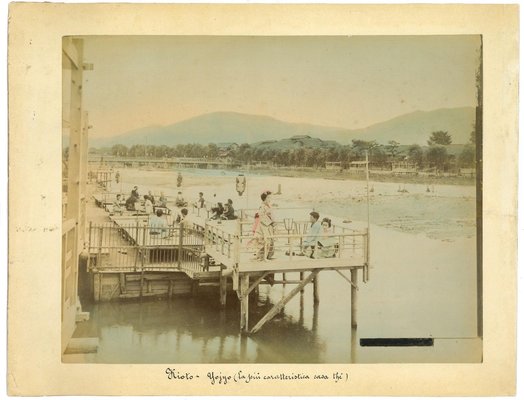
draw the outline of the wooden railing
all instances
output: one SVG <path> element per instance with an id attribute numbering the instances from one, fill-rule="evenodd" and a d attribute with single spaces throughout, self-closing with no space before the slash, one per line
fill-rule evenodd
<path id="1" fill-rule="evenodd" d="M 123 224 L 111 223 L 95 224 L 91 223 L 88 230 L 88 251 L 90 256 L 88 262 L 88 269 L 103 272 L 129 271 L 147 269 L 162 270 L 177 269 L 198 272 L 203 270 L 202 252 L 203 248 L 203 231 L 195 226 L 191 228 L 182 228 L 180 224 L 167 226 L 162 228 L 149 226 L 147 221 L 137 220 L 136 222 Z"/>
<path id="2" fill-rule="evenodd" d="M 237 220 L 235 228 L 231 223 L 227 224 L 207 223 L 205 227 L 205 250 L 220 262 L 229 265 L 258 258 L 276 257 L 282 260 L 302 260 L 306 257 L 318 259 L 329 258 L 360 260 L 362 265 L 367 265 L 369 258 L 369 242 L 367 230 L 358 231 L 341 226 L 333 225 L 327 233 L 322 232 L 314 242 L 312 246 L 305 248 L 304 244 L 310 239 L 308 231 L 311 224 L 307 221 L 284 220 L 275 222 L 272 235 L 263 237 L 252 232 L 252 222 Z"/>

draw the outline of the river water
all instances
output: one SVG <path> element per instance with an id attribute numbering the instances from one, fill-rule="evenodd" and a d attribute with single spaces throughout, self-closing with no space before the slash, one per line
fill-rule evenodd
<path id="1" fill-rule="evenodd" d="M 363 284 L 361 274 L 358 280 L 357 329 L 351 330 L 350 284 L 334 271 L 322 271 L 319 276 L 320 303 L 313 305 L 312 284 L 306 287 L 304 293 L 294 297 L 277 317 L 269 322 L 255 335 L 243 337 L 239 334 L 239 305 L 235 295 L 228 297 L 226 310 L 219 309 L 218 295 L 205 297 L 92 304 L 84 300 L 83 308 L 90 313 L 90 321 L 79 324 L 75 336 L 99 336 L 99 352 L 72 359 L 81 362 L 114 363 L 437 363 L 474 363 L 482 361 L 482 341 L 477 338 L 477 290 L 474 187 L 446 187 L 442 185 L 429 189 L 422 185 L 411 185 L 404 199 L 396 194 L 398 184 L 375 183 L 371 211 L 371 259 L 370 280 Z M 362 203 L 362 182 L 356 182 L 348 191 L 340 189 L 342 183 L 318 179 L 312 182 L 318 193 L 334 194 L 330 212 L 341 217 L 350 214 L 360 220 L 365 214 L 356 205 Z M 277 302 L 296 285 L 261 285 L 258 296 L 250 305 L 249 321 L 251 327 Z M 164 190 L 170 194 L 177 190 L 171 183 L 171 178 L 156 172 L 121 171 L 126 190 L 134 184 L 146 185 L 154 191 Z M 361 346 L 360 340 L 371 338 L 434 338 L 433 346 Z M 186 174 L 185 193 L 209 189 L 209 183 Z M 212 180 L 215 192 L 229 195 L 232 177 L 226 175 L 223 182 Z M 296 178 L 277 178 L 286 187 L 310 185 L 312 180 Z M 297 202 L 309 206 L 322 204 L 314 194 Z M 260 177 L 259 187 L 275 182 L 275 178 Z M 252 205 L 256 200 L 256 190 L 252 190 Z M 287 273 L 287 279 L 293 279 L 293 274 Z M 290 203 L 284 196 L 280 202 Z M 295 193 L 288 198 L 299 196 Z"/>

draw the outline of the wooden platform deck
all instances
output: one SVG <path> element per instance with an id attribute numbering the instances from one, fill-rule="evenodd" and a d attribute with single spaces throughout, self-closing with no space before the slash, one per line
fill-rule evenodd
<path id="1" fill-rule="evenodd" d="M 300 272 L 319 269 L 324 270 L 343 269 L 362 268 L 364 265 L 364 261 L 362 257 L 346 258 L 312 259 L 305 257 L 297 257 L 292 260 L 278 259 L 278 257 L 274 259 L 266 261 L 250 261 L 240 262 L 238 270 L 241 273 L 247 273 L 267 271 L 272 272 Z"/>
<path id="2" fill-rule="evenodd" d="M 149 216 L 124 214 L 108 216 L 109 223 L 90 226 L 90 251 L 96 255 L 90 268 L 95 277 L 95 299 L 129 298 L 147 296 L 196 295 L 199 288 L 209 289 L 218 288 L 220 305 L 225 306 L 227 290 L 236 291 L 241 306 L 240 327 L 242 333 L 255 333 L 268 321 L 293 297 L 304 289 L 305 285 L 312 284 L 315 304 L 319 301 L 317 278 L 320 271 L 335 271 L 351 285 L 352 304 L 356 304 L 357 274 L 361 270 L 364 283 L 368 280 L 369 240 L 367 229 L 352 229 L 343 221 L 333 224 L 331 230 L 322 232 L 324 243 L 328 243 L 328 253 L 316 242 L 306 257 L 301 251 L 308 250 L 303 246 L 308 234 L 310 222 L 299 219 L 308 213 L 304 210 L 278 211 L 287 217 L 276 221 L 271 238 L 255 237 L 252 231 L 253 210 L 240 210 L 240 218 L 236 220 L 210 220 L 207 213 L 194 214 L 195 209 L 191 209 L 189 217 L 192 228 L 182 228 L 175 220 L 181 209 L 173 208 L 171 215 L 165 215 L 168 226 L 164 234 L 150 235 Z M 262 283 L 295 284 L 294 288 L 251 328 L 248 324 L 249 295 Z M 258 258 L 262 253 L 269 258 L 263 261 Z M 356 324 L 356 310 L 352 315 L 352 323 Z M 274 280 L 274 274 L 281 274 L 281 280 Z M 289 279 L 289 275 L 294 273 L 293 279 Z"/>

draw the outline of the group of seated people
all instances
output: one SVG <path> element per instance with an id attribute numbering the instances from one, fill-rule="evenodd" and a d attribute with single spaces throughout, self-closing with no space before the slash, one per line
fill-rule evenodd
<path id="1" fill-rule="evenodd" d="M 142 211 L 147 214 L 152 214 L 157 207 L 167 208 L 167 198 L 162 191 L 157 201 L 151 191 L 148 192 L 148 194 L 143 196 L 142 201 L 138 191 L 138 187 L 134 186 L 133 190 L 132 190 L 130 195 L 127 199 L 124 204 L 125 210 L 130 211 Z M 118 213 L 122 214 L 123 210 L 121 207 L 121 201 L 122 195 L 117 194 L 116 200 L 113 206 L 113 213 Z M 143 205 L 143 208 L 140 207 Z"/>
<path id="2" fill-rule="evenodd" d="M 165 217 L 162 208 L 158 208 L 154 213 L 150 215 L 148 224 L 150 229 L 149 230 L 149 235 L 157 235 L 161 238 L 169 237 L 172 233 L 168 221 Z M 176 223 L 180 224 L 180 227 L 187 228 L 193 228 L 193 223 L 189 215 L 187 208 L 182 208 L 179 215 L 173 223 L 172 226 Z"/>
<path id="3" fill-rule="evenodd" d="M 330 258 L 335 257 L 339 245 L 338 244 L 337 237 L 332 235 L 332 228 L 331 219 L 325 217 L 320 222 L 320 216 L 318 212 L 312 211 L 309 215 L 311 224 L 307 234 L 303 239 L 302 244 L 301 253 L 295 255 L 306 256 L 312 258 Z"/>
<path id="4" fill-rule="evenodd" d="M 328 258 L 335 257 L 339 247 L 337 235 L 333 235 L 331 220 L 326 217 L 321 220 L 318 212 L 314 211 L 309 213 L 310 224 L 305 235 L 302 240 L 300 252 L 293 255 L 315 258 Z M 162 191 L 157 201 L 150 190 L 147 195 L 143 196 L 143 210 L 149 217 L 150 234 L 165 237 L 169 236 L 169 228 L 164 209 L 168 200 Z M 127 211 L 140 211 L 140 196 L 136 185 L 133 189 L 127 200 L 123 203 L 121 193 L 117 195 L 113 207 L 113 214 L 123 214 L 122 203 Z M 237 220 L 232 200 L 228 199 L 226 203 L 217 202 L 209 209 L 212 213 L 210 220 Z M 193 225 L 191 219 L 188 215 L 187 203 L 182 196 L 182 192 L 178 192 L 175 202 L 176 207 L 183 207 L 175 222 L 189 228 Z M 199 208 L 204 208 L 206 204 L 202 192 L 200 192 L 198 200 L 192 206 Z"/>
<path id="5" fill-rule="evenodd" d="M 233 205 L 233 201 L 229 198 L 225 204 L 218 202 L 215 206 L 211 208 L 212 215 L 210 218 L 214 220 L 232 220 L 237 219 Z"/>

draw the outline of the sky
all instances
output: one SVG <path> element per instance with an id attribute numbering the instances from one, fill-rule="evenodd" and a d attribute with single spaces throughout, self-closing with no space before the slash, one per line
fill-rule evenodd
<path id="1" fill-rule="evenodd" d="M 225 111 L 268 116 L 284 121 L 353 129 L 362 128 L 411 112 L 476 105 L 475 73 L 478 67 L 480 36 L 455 35 L 449 36 L 299 36 L 291 37 L 215 36 L 84 36 L 84 61 L 94 64 L 94 70 L 84 72 L 84 100 L 93 134 L 100 138 L 105 138 L 150 125 L 168 125 L 207 113 Z"/>

